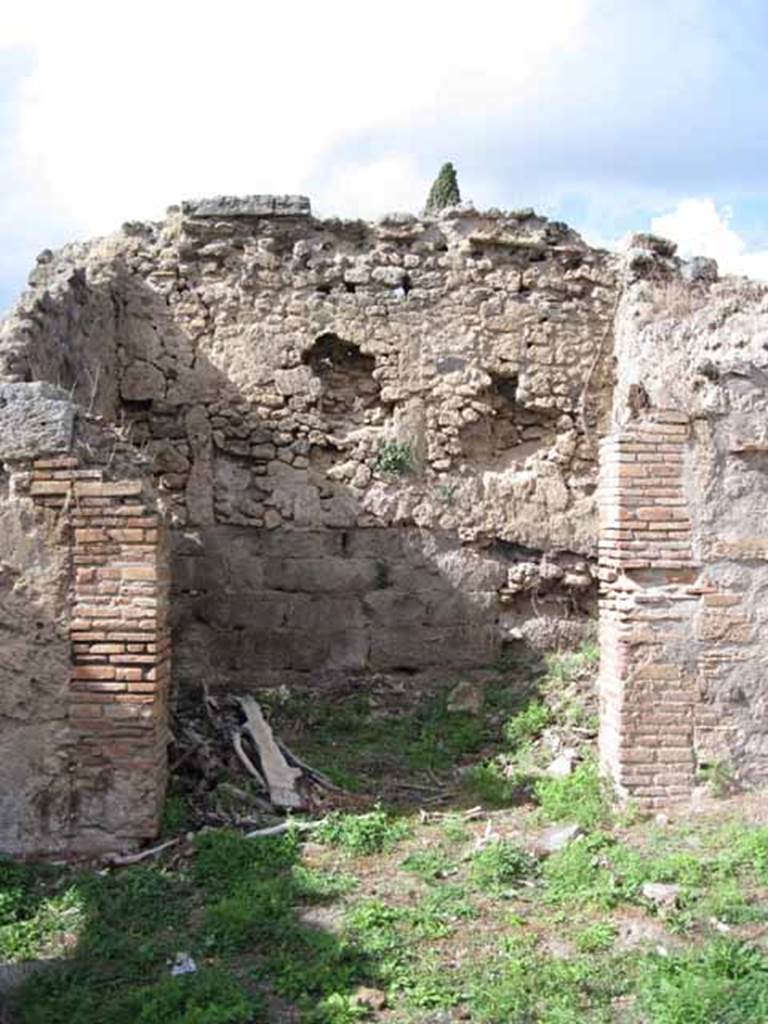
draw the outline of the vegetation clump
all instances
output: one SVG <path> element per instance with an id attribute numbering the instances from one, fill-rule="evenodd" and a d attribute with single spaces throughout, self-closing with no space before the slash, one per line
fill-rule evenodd
<path id="1" fill-rule="evenodd" d="M 448 207 L 458 205 L 461 200 L 456 171 L 451 162 L 446 162 L 442 166 L 430 189 L 425 208 L 425 215 L 433 215 Z"/>
<path id="2" fill-rule="evenodd" d="M 375 464 L 375 469 L 380 472 L 396 475 L 405 473 L 413 468 L 413 452 L 411 444 L 407 442 L 389 441 L 384 443 L 379 451 Z"/>
<path id="3" fill-rule="evenodd" d="M 392 849 L 397 842 L 409 833 L 410 827 L 405 820 L 393 817 L 379 806 L 372 811 L 362 814 L 334 813 L 328 816 L 315 832 L 315 838 L 319 841 L 336 845 L 351 855 L 364 855 L 378 853 Z"/>

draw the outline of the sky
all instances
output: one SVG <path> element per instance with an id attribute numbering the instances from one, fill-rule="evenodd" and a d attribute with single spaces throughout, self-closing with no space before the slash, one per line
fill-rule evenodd
<path id="1" fill-rule="evenodd" d="M 434 175 L 446 159 L 456 164 L 463 197 L 482 207 L 529 207 L 575 227 L 592 243 L 616 247 L 633 231 L 654 231 L 677 240 L 682 255 L 713 255 L 724 271 L 768 279 L 768 5 L 762 0 L 477 0 L 388 0 L 384 5 L 352 0 L 210 1 L 3 0 L 0 15 L 0 312 L 16 297 L 39 250 L 118 229 L 125 220 L 157 219 L 174 202 L 202 195 L 299 192 L 310 196 L 317 215 L 375 218 L 392 210 L 420 211 Z"/>

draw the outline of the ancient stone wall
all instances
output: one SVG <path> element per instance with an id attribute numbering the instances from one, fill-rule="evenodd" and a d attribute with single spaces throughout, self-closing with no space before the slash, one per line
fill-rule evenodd
<path id="1" fill-rule="evenodd" d="M 588 247 L 572 230 L 531 214 L 457 208 L 432 219 L 393 215 L 374 225 L 313 219 L 307 201 L 293 196 L 188 202 L 157 224 L 130 224 L 114 237 L 41 255 L 26 295 L 0 328 L 0 379 L 65 384 L 80 404 L 78 423 L 109 432 L 119 463 L 87 438 L 67 463 L 35 462 L 40 449 L 6 451 L 0 514 L 8 540 L 0 560 L 10 657 L 27 667 L 24 686 L 8 686 L 3 722 L 20 726 L 48 789 L 66 750 L 81 802 L 53 815 L 93 843 L 101 832 L 135 837 L 153 830 L 162 785 L 167 676 L 166 575 L 160 521 L 170 524 L 176 681 L 245 687 L 288 681 L 295 675 L 485 665 L 507 644 L 549 649 L 585 635 L 600 578 L 601 760 L 622 791 L 651 806 L 690 796 L 703 770 L 714 765 L 746 784 L 768 776 L 764 628 L 767 588 L 768 288 L 718 276 L 710 260 L 679 261 L 671 244 L 645 235 L 621 258 Z M 28 790 L 1 814 L 23 821 L 9 845 L 41 832 L 38 804 L 65 806 Z M 27 417 L 36 444 L 51 429 L 71 430 L 74 414 L 59 394 L 57 409 Z M 2 792 L 24 789 L 11 767 Z M 155 484 L 157 500 L 136 482 L 143 475 Z"/>
<path id="2" fill-rule="evenodd" d="M 66 393 L 46 384 L 0 384 L 0 528 L 0 633 L 3 638 L 0 715 L 0 850 L 6 853 L 92 852 L 123 846 L 157 833 L 165 788 L 170 644 L 168 629 L 168 542 L 134 453 L 109 430 L 76 410 Z"/>
<path id="3" fill-rule="evenodd" d="M 614 257 L 588 247 L 573 231 L 524 211 L 513 215 L 460 208 L 431 221 L 398 214 L 375 225 L 314 220 L 301 199 L 256 197 L 186 204 L 158 225 L 129 225 L 115 237 L 45 255 L 33 274 L 33 286 L 1 330 L 0 359 L 6 378 L 51 380 L 71 385 L 80 403 L 115 420 L 149 458 L 174 538 L 174 619 L 179 677 L 242 685 L 311 670 L 426 667 L 438 656 L 457 665 L 489 663 L 505 643 L 550 645 L 582 636 L 594 598 L 596 441 L 609 413 L 612 321 L 617 298 Z"/>

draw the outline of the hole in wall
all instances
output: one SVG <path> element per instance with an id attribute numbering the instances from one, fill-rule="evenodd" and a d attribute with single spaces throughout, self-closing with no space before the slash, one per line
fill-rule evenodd
<path id="1" fill-rule="evenodd" d="M 360 425 L 365 421 L 365 412 L 377 404 L 380 388 L 372 376 L 376 364 L 374 358 L 361 352 L 358 345 L 339 338 L 336 334 L 326 333 L 318 337 L 312 346 L 303 356 L 303 362 L 310 366 L 322 384 L 318 410 L 328 421 L 330 426 L 343 429 Z"/>
<path id="2" fill-rule="evenodd" d="M 549 447 L 555 440 L 555 425 L 558 415 L 557 411 L 530 409 L 517 401 L 518 377 L 513 375 L 507 376 L 491 373 L 491 384 L 482 395 L 488 411 L 475 422 L 463 427 L 461 431 L 462 454 L 466 459 L 486 469 L 503 468 L 511 461 L 524 459 L 542 447 Z"/>

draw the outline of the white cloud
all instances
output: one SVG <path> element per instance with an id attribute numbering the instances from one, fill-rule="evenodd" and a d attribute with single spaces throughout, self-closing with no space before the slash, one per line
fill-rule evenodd
<path id="1" fill-rule="evenodd" d="M 744 238 L 730 226 L 732 211 L 727 207 L 718 208 L 712 198 L 687 198 L 679 201 L 671 212 L 652 218 L 651 229 L 654 233 L 671 239 L 678 243 L 679 251 L 684 258 L 699 255 L 716 259 L 722 273 L 742 274 L 759 279 L 768 279 L 768 250 L 750 251 Z"/>
<path id="2" fill-rule="evenodd" d="M 384 7 L 347 0 L 287 0 L 282 5 L 221 0 L 217 4 L 135 1 L 127 6 L 84 0 L 33 0 L 23 13 L 0 14 L 0 43 L 31 47 L 36 64 L 21 93 L 16 144 L 17 172 L 29 188 L 85 232 L 107 231 L 128 218 L 159 215 L 167 204 L 188 196 L 217 193 L 308 191 L 325 181 L 320 199 L 329 212 L 372 214 L 376 197 L 385 209 L 422 197 L 424 183 L 409 154 L 351 160 L 345 165 L 331 155 L 359 134 L 413 123 L 474 114 L 482 118 L 531 101 L 555 59 L 581 45 L 589 0 L 475 1 L 469 23 L 465 6 L 445 0 L 390 0 Z"/>
<path id="3" fill-rule="evenodd" d="M 384 212 L 401 211 L 417 212 L 423 206 L 431 180 L 419 172 L 412 156 L 405 154 L 393 154 L 374 161 L 344 163 L 332 170 L 328 182 L 314 193 L 318 212 L 322 214 L 328 210 L 343 209 L 346 216 L 353 217 L 372 218 Z"/>

